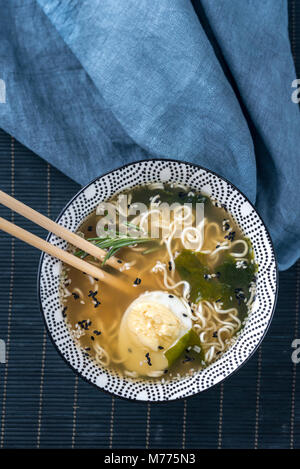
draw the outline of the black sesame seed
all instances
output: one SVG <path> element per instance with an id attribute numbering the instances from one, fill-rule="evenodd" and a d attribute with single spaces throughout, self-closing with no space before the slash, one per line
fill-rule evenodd
<path id="1" fill-rule="evenodd" d="M 236 233 L 234 232 L 236 231 L 232 231 L 227 235 L 225 235 L 224 239 L 228 239 L 230 241 L 234 241 Z"/>
<path id="2" fill-rule="evenodd" d="M 159 350 L 163 350 L 164 348 L 164 347 L 159 345 L 158 348 Z"/>
<path id="3" fill-rule="evenodd" d="M 140 285 L 141 283 L 141 279 L 137 277 L 134 282 L 134 285 Z"/>
<path id="4" fill-rule="evenodd" d="M 101 331 L 95 330 L 94 329 L 93 333 L 98 336 L 101 335 Z"/>
<path id="5" fill-rule="evenodd" d="M 195 360 L 196 359 L 187 355 L 185 355 L 185 359 L 181 362 L 184 363 L 190 362 Z"/>
<path id="6" fill-rule="evenodd" d="M 92 226 L 88 226 L 88 231 L 91 232 L 93 228 Z"/>
<path id="7" fill-rule="evenodd" d="M 246 297 L 244 293 L 242 288 L 237 288 L 233 291 L 235 291 L 235 297 L 238 301 L 238 304 L 240 304 L 244 301 Z"/>
<path id="8" fill-rule="evenodd" d="M 147 360 L 147 364 L 150 366 L 152 366 L 152 365 L 149 352 L 148 351 L 145 355 L 145 356 Z"/>
<path id="9" fill-rule="evenodd" d="M 92 336 L 91 335 L 91 340 L 94 341 L 96 339 Z"/>
<path id="10" fill-rule="evenodd" d="M 79 299 L 79 294 L 78 294 L 74 292 L 72 292 L 72 294 L 75 300 Z"/>
<path id="11" fill-rule="evenodd" d="M 122 260 L 118 259 L 117 262 L 120 264 L 122 264 Z"/>
<path id="12" fill-rule="evenodd" d="M 83 321 L 78 321 L 78 324 L 82 329 L 87 330 L 89 329 L 89 326 L 93 323 L 89 320 L 90 321 L 86 320 L 81 320 Z"/>
<path id="13" fill-rule="evenodd" d="M 174 298 L 174 296 L 170 294 L 169 295 L 168 294 L 169 298 Z"/>
<path id="14" fill-rule="evenodd" d="M 99 306 L 101 303 L 96 297 L 96 296 L 98 293 L 98 291 L 94 291 L 90 290 L 88 296 L 89 297 L 91 297 L 94 302 L 94 306 L 95 308 Z"/>

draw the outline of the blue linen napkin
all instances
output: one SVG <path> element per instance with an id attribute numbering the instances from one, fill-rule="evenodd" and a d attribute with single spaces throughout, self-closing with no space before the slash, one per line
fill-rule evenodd
<path id="1" fill-rule="evenodd" d="M 0 126 L 34 151 L 79 183 L 84 184 L 101 173 L 125 163 L 152 157 L 169 157 L 198 163 L 228 178 L 254 202 L 270 230 L 276 248 L 280 269 L 287 269 L 300 255 L 300 221 L 297 211 L 300 200 L 299 182 L 300 170 L 300 123 L 298 106 L 291 101 L 292 81 L 296 78 L 288 38 L 287 4 L 285 0 L 158 0 L 9 0 L 0 0 L 0 50 L 1 64 L 0 77 L 6 82 L 6 104 L 0 104 Z"/>

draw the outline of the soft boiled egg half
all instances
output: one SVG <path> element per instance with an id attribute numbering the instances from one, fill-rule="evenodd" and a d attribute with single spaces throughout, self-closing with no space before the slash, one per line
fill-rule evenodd
<path id="1" fill-rule="evenodd" d="M 191 343 L 192 323 L 190 316 L 190 311 L 181 299 L 174 295 L 164 291 L 154 291 L 144 293 L 131 303 L 125 312 L 122 319 L 119 332 L 119 353 L 121 357 L 126 357 L 124 364 L 125 370 L 146 376 L 160 376 L 181 353 L 186 345 L 199 345 Z"/>

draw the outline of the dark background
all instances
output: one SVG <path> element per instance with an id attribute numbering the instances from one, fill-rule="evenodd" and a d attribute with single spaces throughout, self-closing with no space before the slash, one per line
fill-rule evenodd
<path id="1" fill-rule="evenodd" d="M 224 383 L 202 394 L 189 399 L 165 404 L 153 404 L 129 402 L 113 398 L 78 378 L 62 360 L 46 335 L 37 300 L 36 286 L 39 252 L 0 232 L 0 338 L 6 340 L 7 364 L 0 364 L 0 448 L 32 448 L 36 447 L 77 448 L 260 448 L 300 448 L 300 365 L 293 365 L 291 358 L 293 339 L 299 337 L 300 262 L 287 271 L 280 274 L 279 299 L 272 324 L 262 346 L 244 367 Z M 50 217 L 55 218 L 66 203 L 79 189 L 78 185 L 56 170 L 0 129 L 0 188 Z M 289 8 L 291 45 L 298 76 L 300 78 L 300 1 L 289 0 Z M 0 206 L 0 215 L 45 238 L 43 230 Z"/>

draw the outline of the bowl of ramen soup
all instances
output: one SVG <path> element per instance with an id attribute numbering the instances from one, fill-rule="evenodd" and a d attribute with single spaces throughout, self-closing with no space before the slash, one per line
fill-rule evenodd
<path id="1" fill-rule="evenodd" d="M 48 333 L 58 351 L 75 372 L 98 388 L 124 398 L 147 401 L 167 401 L 190 396 L 208 389 L 231 375 L 253 354 L 263 338 L 271 321 L 277 297 L 277 265 L 271 240 L 265 225 L 253 206 L 243 194 L 229 182 L 212 172 L 197 165 L 171 160 L 154 159 L 133 163 L 112 171 L 98 178 L 80 190 L 62 211 L 57 222 L 105 250 L 105 259 L 99 260 L 76 248 L 50 233 L 48 241 L 101 268 L 108 274 L 109 281 L 105 283 L 59 261 L 45 254 L 41 258 L 39 273 L 39 298 Z"/>

